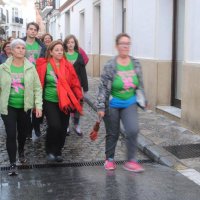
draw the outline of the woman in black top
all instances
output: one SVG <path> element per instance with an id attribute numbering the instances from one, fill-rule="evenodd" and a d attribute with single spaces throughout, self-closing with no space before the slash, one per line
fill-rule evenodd
<path id="1" fill-rule="evenodd" d="M 88 82 L 86 70 L 84 61 L 82 56 L 79 52 L 79 50 L 78 41 L 74 35 L 70 35 L 65 38 L 64 42 L 65 56 L 68 61 L 72 63 L 78 76 L 80 83 L 84 93 L 85 96 L 88 91 Z M 74 112 L 74 129 L 76 133 L 80 136 L 82 136 L 82 132 L 79 125 L 80 117 L 80 116 L 78 112 Z M 69 133 L 69 127 L 68 129 L 68 135 Z"/>

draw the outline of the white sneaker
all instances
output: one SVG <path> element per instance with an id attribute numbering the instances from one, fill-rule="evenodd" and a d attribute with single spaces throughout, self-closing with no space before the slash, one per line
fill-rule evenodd
<path id="1" fill-rule="evenodd" d="M 70 130 L 68 126 L 66 135 L 69 136 L 70 134 Z"/>
<path id="2" fill-rule="evenodd" d="M 32 142 L 34 142 L 38 140 L 40 138 L 38 137 L 37 137 L 34 130 L 32 130 Z"/>
<path id="3" fill-rule="evenodd" d="M 75 125 L 74 130 L 78 136 L 83 136 L 83 134 L 81 130 L 79 125 Z"/>

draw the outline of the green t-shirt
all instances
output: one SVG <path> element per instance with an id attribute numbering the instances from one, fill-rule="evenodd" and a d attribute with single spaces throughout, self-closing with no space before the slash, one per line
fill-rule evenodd
<path id="1" fill-rule="evenodd" d="M 24 66 L 18 67 L 12 65 L 10 66 L 11 74 L 11 87 L 10 94 L 9 98 L 8 105 L 15 108 L 23 108 L 24 106 Z"/>
<path id="2" fill-rule="evenodd" d="M 67 53 L 69 52 L 65 52 L 65 55 L 68 61 L 69 61 L 73 64 L 74 64 L 78 57 L 78 53 L 74 51 L 74 53 L 72 54 Z"/>
<path id="3" fill-rule="evenodd" d="M 33 44 L 30 44 L 26 43 L 26 57 L 29 61 L 35 65 L 36 61 L 37 58 L 38 60 L 41 49 L 40 45 L 35 41 Z"/>
<path id="4" fill-rule="evenodd" d="M 135 95 L 135 90 L 138 85 L 139 85 L 139 81 L 136 73 L 134 69 L 134 65 L 131 61 L 130 65 L 124 66 L 117 64 L 117 73 L 113 80 L 111 94 L 112 96 L 123 100 L 126 100 L 130 98 L 134 95 Z"/>
<path id="5" fill-rule="evenodd" d="M 58 102 L 57 85 L 57 78 L 52 67 L 50 63 L 49 64 L 48 62 L 46 75 L 45 82 L 44 99 L 48 101 L 57 103 Z"/>

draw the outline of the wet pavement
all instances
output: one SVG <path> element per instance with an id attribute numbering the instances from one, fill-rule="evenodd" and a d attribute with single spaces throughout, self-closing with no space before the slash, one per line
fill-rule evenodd
<path id="1" fill-rule="evenodd" d="M 18 177 L 10 177 L 4 172 L 1 173 L 1 200 L 12 200 L 16 199 L 25 200 L 98 200 L 155 200 L 199 200 L 200 192 L 199 186 L 189 180 L 179 173 L 167 167 L 155 164 L 145 164 L 146 172 L 139 174 L 128 172 L 122 169 L 122 165 L 118 165 L 116 171 L 105 171 L 102 166 L 78 167 L 66 167 L 42 169 L 20 170 Z"/>

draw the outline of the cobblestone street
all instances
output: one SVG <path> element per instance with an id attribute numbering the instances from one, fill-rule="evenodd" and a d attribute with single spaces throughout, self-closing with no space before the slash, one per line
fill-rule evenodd
<path id="1" fill-rule="evenodd" d="M 73 133 L 73 129 L 71 126 L 71 133 L 69 137 L 67 135 L 65 145 L 63 150 L 63 154 L 64 162 L 76 162 L 91 161 L 104 160 L 105 134 L 105 130 L 102 122 L 101 126 L 98 139 L 94 142 L 90 141 L 89 135 L 97 118 L 96 114 L 91 107 L 89 107 L 85 102 L 84 109 L 84 115 L 81 120 L 81 127 L 83 131 L 84 135 L 83 137 L 78 136 L 74 131 Z M 44 146 L 45 138 L 45 134 L 34 142 L 32 141 L 26 141 L 25 149 L 25 153 L 28 161 L 27 164 L 34 164 L 39 163 L 41 164 L 46 163 L 46 158 Z M 0 166 L 6 166 L 9 164 L 8 159 L 6 148 L 5 137 L 5 132 L 2 121 L 1 119 L 0 126 L 1 130 L 0 139 Z M 116 154 L 116 160 L 125 160 L 125 148 L 122 139 L 118 143 Z M 142 154 L 138 152 L 137 159 L 147 159 L 147 157 Z M 42 132 L 45 133 L 46 123 L 44 123 L 42 127 Z"/>

